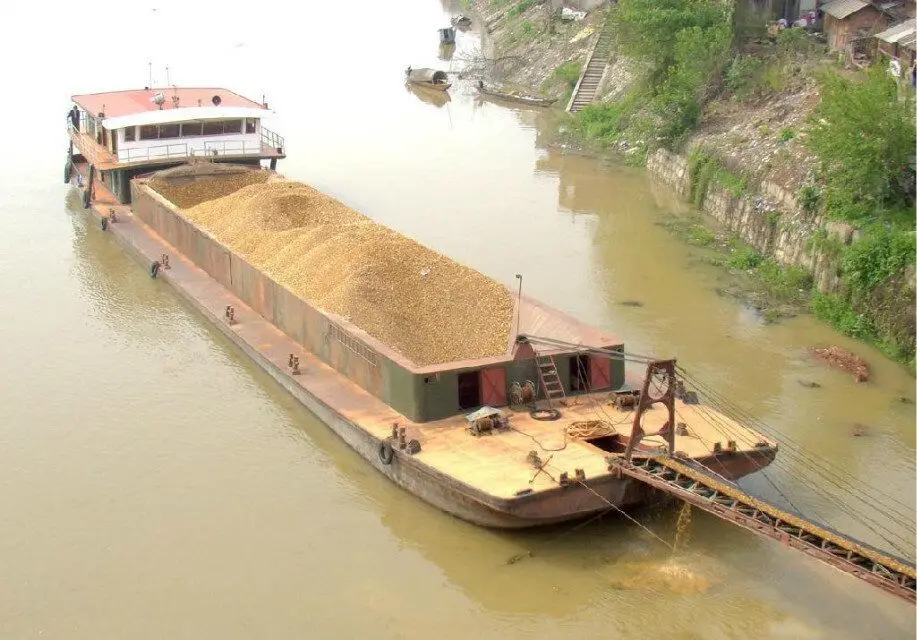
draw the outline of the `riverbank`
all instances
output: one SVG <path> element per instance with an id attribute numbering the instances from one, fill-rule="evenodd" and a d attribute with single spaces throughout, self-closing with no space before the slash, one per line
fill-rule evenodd
<path id="1" fill-rule="evenodd" d="M 666 59 L 662 43 L 647 47 L 633 32 L 653 9 L 636 0 L 621 4 L 625 17 L 598 8 L 579 21 L 563 22 L 549 12 L 549 3 L 476 0 L 465 4 L 478 16 L 490 62 L 472 71 L 517 90 L 557 98 L 555 110 L 562 112 L 600 29 L 617 27 L 616 44 L 593 104 L 574 116 L 561 114 L 556 138 L 568 148 L 620 156 L 629 164 L 642 166 L 709 217 L 711 233 L 728 235 L 717 243 L 730 253 L 718 261 L 758 283 L 750 297 L 755 307 L 771 299 L 761 312 L 771 320 L 809 310 L 844 333 L 873 344 L 913 371 L 915 347 L 915 287 L 912 224 L 901 224 L 894 197 L 863 214 L 837 205 L 838 194 L 848 201 L 863 200 L 865 194 L 846 194 L 848 179 L 833 180 L 811 137 L 818 117 L 823 119 L 822 84 L 859 76 L 836 65 L 820 39 L 798 28 L 767 34 L 761 16 L 725 16 L 726 21 L 701 23 L 700 49 L 693 54 L 673 50 Z M 655 70 L 663 66 L 683 70 L 660 85 Z M 881 256 L 867 265 L 866 254 Z M 679 82 L 689 83 L 679 91 L 672 87 Z M 685 91 L 700 98 L 684 100 Z M 824 154 L 833 142 L 819 145 Z"/>

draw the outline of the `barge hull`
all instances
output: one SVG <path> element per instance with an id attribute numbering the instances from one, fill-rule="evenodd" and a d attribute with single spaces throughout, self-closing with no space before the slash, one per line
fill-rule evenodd
<path id="1" fill-rule="evenodd" d="M 90 211 L 99 223 L 112 210 L 116 211 L 119 222 L 107 224 L 107 229 L 121 246 L 147 270 L 166 253 L 170 258 L 170 269 L 159 269 L 157 277 L 167 282 L 193 308 L 202 314 L 252 360 L 382 474 L 398 485 L 438 508 L 462 519 L 484 527 L 511 529 L 529 528 L 583 518 L 599 513 L 646 502 L 654 498 L 654 489 L 630 478 L 607 474 L 569 485 L 508 498 L 490 495 L 438 471 L 409 454 L 396 450 L 389 465 L 381 459 L 380 450 L 384 437 L 371 433 L 333 406 L 344 406 L 352 414 L 378 414 L 380 401 L 344 378 L 252 309 L 133 214 L 132 208 L 104 200 L 91 204 Z M 753 463 L 748 454 L 719 455 L 718 460 L 722 474 L 728 477 L 739 477 L 768 464 L 777 450 L 757 451 L 761 464 Z M 299 356 L 302 374 L 294 377 L 285 366 L 290 353 Z M 229 324 L 223 316 L 227 305 L 235 308 L 235 324 Z M 394 420 L 404 420 L 400 415 L 388 409 Z"/>

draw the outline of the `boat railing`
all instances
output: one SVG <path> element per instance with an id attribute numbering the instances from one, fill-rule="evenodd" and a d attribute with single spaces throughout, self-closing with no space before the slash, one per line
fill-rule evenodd
<path id="1" fill-rule="evenodd" d="M 226 141 L 208 141 L 196 144 L 182 143 L 175 143 L 137 148 L 125 149 L 118 149 L 118 161 L 122 163 L 129 163 L 195 156 L 216 157 L 240 155 L 259 155 L 262 151 L 262 143 L 248 140 L 228 140 Z"/>
<path id="2" fill-rule="evenodd" d="M 260 127 L 261 134 L 261 140 L 264 145 L 272 149 L 281 150 L 285 147 L 285 141 L 283 137 L 268 129 L 263 126 Z"/>

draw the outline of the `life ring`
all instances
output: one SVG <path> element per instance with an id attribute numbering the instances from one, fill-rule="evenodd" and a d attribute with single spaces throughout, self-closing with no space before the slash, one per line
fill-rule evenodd
<path id="1" fill-rule="evenodd" d="M 103 216 L 101 219 L 101 228 L 103 231 L 107 230 L 108 226 L 109 220 L 107 216 Z"/>
<path id="2" fill-rule="evenodd" d="M 159 261 L 154 261 L 150 266 L 150 275 L 152 278 L 156 278 L 161 265 Z"/>
<path id="3" fill-rule="evenodd" d="M 559 410 L 551 408 L 552 409 L 538 409 L 530 411 L 530 415 L 534 420 L 545 421 L 553 421 L 558 419 L 562 416 Z"/>
<path id="4" fill-rule="evenodd" d="M 390 465 L 394 458 L 394 450 L 390 438 L 387 438 L 381 442 L 378 449 L 378 454 L 381 462 L 385 465 Z"/>

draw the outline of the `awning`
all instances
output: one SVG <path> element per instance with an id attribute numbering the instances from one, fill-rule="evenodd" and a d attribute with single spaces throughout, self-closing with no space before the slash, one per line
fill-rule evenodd
<path id="1" fill-rule="evenodd" d="M 104 119 L 101 123 L 103 127 L 110 130 L 134 126 L 173 123 L 201 120 L 214 120 L 252 118 L 262 118 L 271 113 L 270 111 L 262 108 L 206 106 L 208 107 L 192 107 L 166 108 L 159 110 L 146 111 L 134 114 Z"/>

